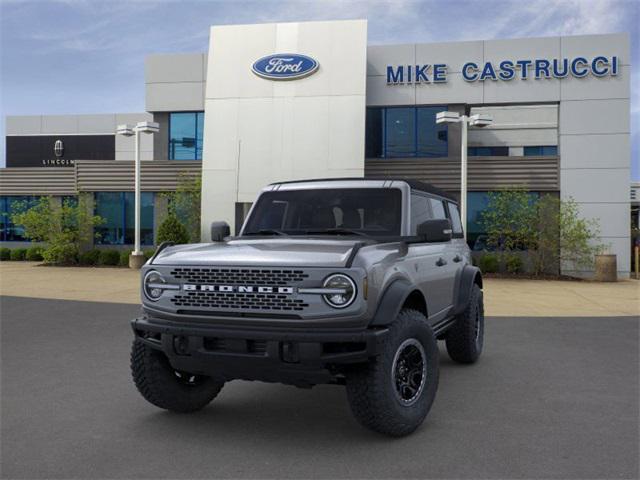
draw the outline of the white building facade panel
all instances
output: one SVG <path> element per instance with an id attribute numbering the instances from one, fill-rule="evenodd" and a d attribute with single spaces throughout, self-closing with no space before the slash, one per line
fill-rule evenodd
<path id="1" fill-rule="evenodd" d="M 260 188 L 273 181 L 319 177 L 337 177 L 364 173 L 364 136 L 366 73 L 366 21 L 342 21 L 212 27 L 207 78 L 203 167 L 203 190 L 228 192 L 231 181 L 231 195 L 203 194 L 202 211 L 203 238 L 208 238 L 208 224 L 214 220 L 225 220 L 235 229 L 235 209 L 238 202 L 252 201 Z M 277 54 L 303 54 L 315 59 L 320 66 L 316 72 L 303 79 L 280 81 L 263 78 L 252 72 L 251 65 L 262 57 Z M 348 127 L 350 134 L 345 136 L 340 127 Z"/>

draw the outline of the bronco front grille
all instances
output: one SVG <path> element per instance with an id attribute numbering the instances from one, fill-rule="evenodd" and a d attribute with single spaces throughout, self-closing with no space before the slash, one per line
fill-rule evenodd
<path id="1" fill-rule="evenodd" d="M 287 295 L 275 294 L 240 293 L 204 292 L 202 291 L 189 291 L 174 296 L 171 300 L 177 307 L 194 307 L 238 310 L 236 309 L 251 310 L 270 310 L 293 311 L 300 311 L 309 305 L 300 299 L 289 298 Z"/>
<path id="2" fill-rule="evenodd" d="M 309 277 L 303 270 L 279 269 L 249 269 L 227 268 L 183 267 L 172 269 L 170 273 L 174 278 L 191 283 L 199 283 L 233 285 L 257 285 L 284 286 L 301 281 Z"/>

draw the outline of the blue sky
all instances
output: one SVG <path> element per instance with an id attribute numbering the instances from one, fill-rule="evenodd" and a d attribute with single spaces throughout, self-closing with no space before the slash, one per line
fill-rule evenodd
<path id="1" fill-rule="evenodd" d="M 36 1 L 0 0 L 0 50 L 1 54 L 0 127 L 4 135 L 4 116 L 9 115 L 132 112 L 144 110 L 144 57 L 151 53 L 174 52 L 198 52 L 207 50 L 209 25 L 221 24 L 364 18 L 369 20 L 369 44 L 445 41 L 622 32 L 630 32 L 632 45 L 632 178 L 640 180 L 640 97 L 638 86 L 640 82 L 640 0 L 517 0 L 347 1 L 266 0 L 258 1 L 150 1 L 82 0 Z M 0 165 L 4 165 L 4 141 L 0 153 Z"/>

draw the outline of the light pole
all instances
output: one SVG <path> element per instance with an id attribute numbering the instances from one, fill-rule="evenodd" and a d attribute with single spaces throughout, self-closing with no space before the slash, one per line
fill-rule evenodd
<path id="1" fill-rule="evenodd" d="M 467 175 L 468 125 L 483 127 L 490 125 L 492 122 L 492 117 L 484 114 L 475 114 L 470 116 L 457 114 L 457 112 L 443 111 L 436 114 L 436 124 L 447 123 L 461 123 L 461 180 L 460 209 L 461 221 L 463 226 L 464 238 L 466 242 L 467 236 Z"/>
<path id="2" fill-rule="evenodd" d="M 129 255 L 129 268 L 139 269 L 145 262 L 144 255 L 140 248 L 140 169 L 140 133 L 152 134 L 159 132 L 159 124 L 155 122 L 144 122 L 139 122 L 133 127 L 129 125 L 118 125 L 116 133 L 126 137 L 135 136 L 135 146 L 134 179 L 135 191 L 134 210 L 135 214 L 134 227 L 135 234 L 134 247 L 134 251 Z"/>

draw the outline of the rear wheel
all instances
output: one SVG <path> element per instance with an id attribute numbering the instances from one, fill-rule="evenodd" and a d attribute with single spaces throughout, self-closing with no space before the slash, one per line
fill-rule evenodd
<path id="1" fill-rule="evenodd" d="M 484 317 L 483 292 L 477 284 L 473 284 L 468 305 L 462 314 L 458 316 L 454 325 L 450 328 L 445 337 L 447 350 L 450 357 L 455 361 L 461 363 L 473 363 L 477 361 L 483 349 L 484 332 Z"/>
<path id="2" fill-rule="evenodd" d="M 173 369 L 165 355 L 161 352 L 150 347 L 139 341 L 135 340 L 132 347 L 131 360 L 131 367 L 133 379 L 137 388 L 144 398 L 157 407 L 176 412 L 185 413 L 192 412 L 202 409 L 216 397 L 224 385 L 224 381 L 219 381 L 207 376 L 197 375 Z"/>
<path id="3" fill-rule="evenodd" d="M 357 420 L 366 427 L 381 433 L 394 436 L 401 436 L 409 434 L 419 427 L 428 413 L 434 400 L 437 389 L 439 372 L 437 342 L 423 314 L 414 310 L 404 309 L 391 326 L 389 334 L 385 341 L 384 350 L 376 359 L 363 366 L 359 366 L 347 374 L 346 379 L 347 394 L 352 411 Z"/>

